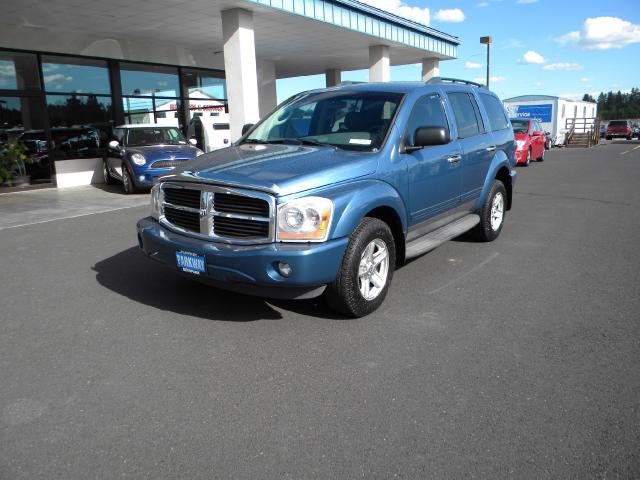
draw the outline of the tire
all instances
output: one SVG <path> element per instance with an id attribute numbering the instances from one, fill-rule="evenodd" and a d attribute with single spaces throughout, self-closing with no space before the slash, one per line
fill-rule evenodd
<path id="1" fill-rule="evenodd" d="M 125 194 L 131 194 L 136 193 L 137 190 L 133 181 L 129 170 L 126 164 L 122 164 L 122 177 L 123 189 Z"/>
<path id="2" fill-rule="evenodd" d="M 103 175 L 105 184 L 110 185 L 114 184 L 115 183 L 113 178 L 110 174 L 108 169 L 108 165 L 106 159 L 104 159 L 103 162 Z"/>
<path id="3" fill-rule="evenodd" d="M 490 242 L 496 239 L 499 235 L 502 229 L 506 212 L 506 190 L 503 183 L 499 180 L 495 179 L 492 184 L 486 199 L 485 203 L 479 212 L 480 218 L 480 223 L 471 231 L 478 241 L 486 242 Z"/>
<path id="4" fill-rule="evenodd" d="M 358 225 L 351 235 L 350 240 L 344 255 L 341 266 L 335 281 L 328 285 L 324 295 L 327 302 L 331 308 L 347 316 L 355 318 L 362 317 L 375 311 L 383 302 L 390 286 L 396 261 L 396 249 L 394 239 L 391 231 L 387 224 L 377 218 L 365 217 Z"/>

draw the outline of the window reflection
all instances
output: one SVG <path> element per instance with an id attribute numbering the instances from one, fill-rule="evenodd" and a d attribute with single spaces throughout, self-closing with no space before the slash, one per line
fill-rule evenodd
<path id="1" fill-rule="evenodd" d="M 47 92 L 54 93 L 58 92 L 83 94 L 82 93 L 104 94 L 109 95 L 111 91 L 107 66 L 105 61 L 86 59 L 75 59 L 67 57 L 44 56 L 42 66 L 45 89 Z"/>
<path id="2" fill-rule="evenodd" d="M 40 87 L 37 58 L 34 54 L 11 52 L 0 52 L 0 89 L 11 90 L 24 90 L 39 91 Z"/>
<path id="3" fill-rule="evenodd" d="M 179 85 L 177 69 L 176 68 L 160 66 L 146 66 L 123 63 L 121 66 L 121 77 L 122 91 L 123 95 L 150 96 L 176 97 L 179 96 Z"/>

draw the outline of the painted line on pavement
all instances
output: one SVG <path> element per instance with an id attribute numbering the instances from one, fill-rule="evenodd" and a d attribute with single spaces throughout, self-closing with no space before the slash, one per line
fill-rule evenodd
<path id="1" fill-rule="evenodd" d="M 433 294 L 437 293 L 446 288 L 447 288 L 462 279 L 470 275 L 483 267 L 492 261 L 499 256 L 499 252 L 495 252 L 482 262 L 456 278 L 436 289 L 429 292 L 428 294 Z"/>
<path id="2" fill-rule="evenodd" d="M 85 213 L 81 214 L 62 217 L 58 217 L 49 219 L 31 222 L 17 225 L 13 225 L 4 227 L 0 227 L 0 231 L 5 230 L 40 224 L 47 223 L 60 220 L 72 219 L 86 216 L 99 214 L 112 212 L 122 210 L 134 208 L 144 207 L 146 205 L 142 205 L 121 207 L 95 212 Z"/>

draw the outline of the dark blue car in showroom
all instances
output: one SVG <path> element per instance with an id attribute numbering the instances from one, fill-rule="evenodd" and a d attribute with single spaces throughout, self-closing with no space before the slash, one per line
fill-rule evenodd
<path id="1" fill-rule="evenodd" d="M 144 189 L 150 189 L 159 177 L 167 174 L 185 162 L 204 153 L 188 142 L 177 127 L 143 124 L 130 124 L 116 127 L 112 130 L 114 139 L 109 142 L 103 163 L 104 180 L 108 185 L 118 181 L 122 182 L 125 193 L 129 194 Z"/>

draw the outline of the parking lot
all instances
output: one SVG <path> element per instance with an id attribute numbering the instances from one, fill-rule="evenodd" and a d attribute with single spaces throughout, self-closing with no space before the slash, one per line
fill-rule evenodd
<path id="1" fill-rule="evenodd" d="M 0 195 L 0 479 L 175 478 L 275 479 L 342 478 L 639 478 L 640 470 L 640 141 L 611 141 L 590 149 L 552 149 L 544 162 L 519 168 L 513 206 L 499 239 L 485 245 L 457 238 L 396 271 L 388 298 L 376 313 L 354 321 L 337 317 L 320 301 L 271 301 L 218 291 L 181 276 L 147 259 L 137 248 L 135 222 L 148 214 L 148 195 L 124 196 L 115 187 L 46 190 Z"/>

